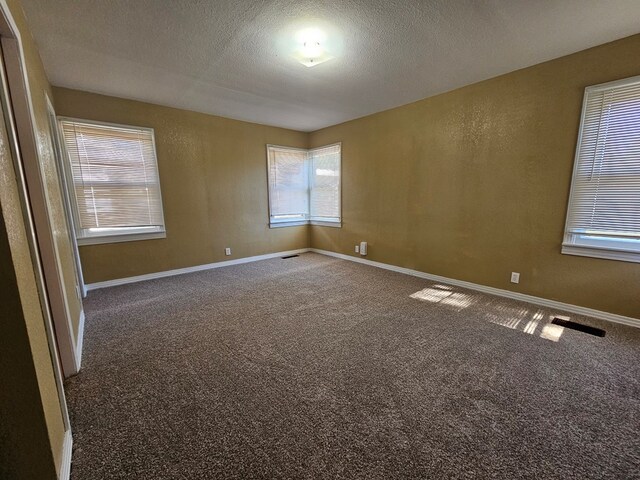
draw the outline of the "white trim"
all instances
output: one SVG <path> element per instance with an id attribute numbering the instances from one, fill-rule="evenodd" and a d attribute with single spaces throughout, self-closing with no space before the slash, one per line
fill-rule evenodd
<path id="1" fill-rule="evenodd" d="M 310 225 L 325 226 L 336 228 L 342 228 L 342 217 L 343 196 L 342 185 L 343 171 L 342 164 L 342 142 L 338 141 L 331 144 L 310 148 L 308 149 L 309 155 L 309 213 Z M 313 171 L 312 151 L 339 146 L 339 165 L 338 186 L 339 216 L 329 219 L 311 215 L 312 169 Z"/>
<path id="2" fill-rule="evenodd" d="M 264 260 L 273 258 L 309 252 L 311 250 L 307 248 L 279 252 L 224 261 L 165 271 L 141 275 L 87 284 L 86 287 L 88 291 L 104 288 L 161 278 L 212 269 Z"/>
<path id="3" fill-rule="evenodd" d="M 310 224 L 308 220 L 295 220 L 297 221 L 275 222 L 270 223 L 269 228 L 279 228 L 297 226 L 302 226 Z"/>
<path id="4" fill-rule="evenodd" d="M 604 90 L 619 86 L 630 85 L 636 84 L 640 83 L 640 75 L 632 77 L 624 78 L 600 84 L 589 86 L 585 88 L 585 91 L 590 92 Z"/>
<path id="5" fill-rule="evenodd" d="M 63 121 L 75 123 L 83 123 L 101 126 L 117 128 L 124 130 L 129 130 L 133 129 L 146 131 L 152 134 L 154 133 L 154 128 L 135 125 L 106 122 L 83 118 L 65 116 L 63 115 L 57 116 L 58 121 Z"/>
<path id="6" fill-rule="evenodd" d="M 293 151 L 308 152 L 309 150 L 310 149 L 299 147 L 294 147 L 281 145 L 273 144 L 266 144 L 266 148 L 273 147 L 280 149 L 293 150 Z"/>
<path id="7" fill-rule="evenodd" d="M 165 229 L 161 231 L 145 233 L 125 233 L 113 235 L 114 234 L 109 235 L 77 237 L 77 243 L 81 246 L 101 244 L 115 243 L 146 240 L 157 239 L 162 239 L 167 237 Z"/>
<path id="8" fill-rule="evenodd" d="M 617 250 L 599 247 L 589 247 L 576 244 L 563 244 L 561 252 L 563 254 L 590 257 L 604 259 L 625 261 L 635 263 L 640 263 L 640 251 L 634 251 Z"/>
<path id="9" fill-rule="evenodd" d="M 317 226 L 324 226 L 336 228 L 341 228 L 342 224 L 339 220 L 338 222 L 332 221 L 306 220 L 295 220 L 297 221 L 277 222 L 271 222 L 269 226 L 271 228 L 278 228 L 296 226 L 312 225 Z"/>
<path id="10" fill-rule="evenodd" d="M 71 430 L 66 430 L 64 439 L 63 448 L 60 471 L 58 476 L 59 480 L 70 480 L 72 458 L 72 450 L 73 440 Z"/>
<path id="11" fill-rule="evenodd" d="M 496 288 L 441 276 L 353 256 L 314 248 L 304 248 L 302 249 L 280 252 L 201 265 L 106 281 L 87 284 L 87 290 L 93 290 L 189 273 L 258 261 L 273 258 L 309 252 L 316 253 L 409 275 L 478 291 L 489 294 L 513 299 L 547 307 L 640 328 L 640 319 L 620 315 L 562 302 Z"/>
<path id="12" fill-rule="evenodd" d="M 331 144 L 312 148 L 306 148 L 293 147 L 270 144 L 266 144 L 267 158 L 267 188 L 268 196 L 269 228 L 276 228 L 305 225 L 329 226 L 330 227 L 341 228 L 342 210 L 342 142 L 336 142 Z M 305 214 L 298 214 L 304 219 L 297 219 L 291 218 L 279 220 L 273 218 L 271 197 L 272 196 L 270 175 L 272 160 L 270 153 L 271 149 L 280 149 L 306 153 L 305 166 L 307 175 L 308 212 Z M 329 219 L 324 220 L 320 217 L 314 217 L 311 215 L 312 165 L 311 156 L 314 151 L 337 146 L 340 146 L 340 175 L 338 176 L 339 184 L 339 192 L 340 215 L 333 220 Z"/>
<path id="13" fill-rule="evenodd" d="M 83 310 L 81 310 L 79 318 L 77 335 L 75 347 L 75 358 L 77 370 L 79 373 L 81 366 L 83 345 L 84 326 L 85 322 L 85 314 Z"/>
<path id="14" fill-rule="evenodd" d="M 131 227 L 132 232 L 108 233 L 101 235 L 85 235 L 80 225 L 77 201 L 74 192 L 67 192 L 71 205 L 71 213 L 73 218 L 74 232 L 78 245 L 89 245 L 166 238 L 166 225 L 161 187 L 160 169 L 158 160 L 154 128 L 150 127 L 136 126 L 63 116 L 57 116 L 58 129 L 61 133 L 60 144 L 63 157 L 62 161 L 70 166 L 70 159 L 63 133 L 59 125 L 63 122 L 100 126 L 129 131 L 134 130 L 145 131 L 151 135 L 156 174 L 158 181 L 158 189 L 160 213 L 162 220 L 162 226 L 157 226 L 155 231 L 144 231 L 145 227 Z M 67 187 L 74 186 L 74 180 L 70 167 L 65 169 Z"/>
<path id="15" fill-rule="evenodd" d="M 47 107 L 48 121 L 52 137 L 52 145 L 56 162 L 58 178 L 60 185 L 61 193 L 67 224 L 69 241 L 73 251 L 74 263 L 76 275 L 76 279 L 79 289 L 79 302 L 82 303 L 82 298 L 86 297 L 86 293 L 77 240 L 75 234 L 76 230 L 74 222 L 71 200 L 69 196 L 65 163 L 63 156 L 61 140 L 56 113 L 48 93 L 46 91 L 44 94 Z"/>
<path id="16" fill-rule="evenodd" d="M 323 226 L 336 228 L 340 228 L 343 226 L 342 225 L 341 221 L 330 221 L 314 220 L 310 220 L 309 223 L 310 225 L 319 226 Z"/>
<path id="17" fill-rule="evenodd" d="M 71 436 L 71 428 L 64 390 L 63 382 L 62 367 L 57 353 L 58 349 L 56 343 L 52 315 L 50 310 L 51 302 L 49 291 L 45 283 L 44 264 L 43 252 L 39 251 L 42 245 L 40 237 L 34 232 L 39 221 L 36 217 L 35 207 L 32 201 L 32 194 L 28 192 L 28 183 L 24 165 L 27 160 L 39 162 L 39 157 L 34 152 L 35 117 L 28 75 L 26 69 L 26 62 L 21 35 L 6 0 L 0 0 L 0 41 L 2 45 L 3 62 L 14 61 L 13 67 L 20 78 L 15 80 L 17 89 L 16 94 L 18 98 L 4 99 L 14 112 L 10 117 L 11 138 L 10 142 L 18 155 L 14 160 L 19 166 L 18 180 L 21 187 L 21 200 L 23 204 L 25 221 L 28 232 L 31 255 L 34 265 L 34 271 L 39 292 L 41 296 L 41 306 L 45 322 L 45 327 L 48 339 L 62 417 L 66 435 Z M 19 141 L 17 111 L 26 114 L 32 135 L 25 138 L 26 155 Z M 9 79 L 9 66 L 5 64 L 2 82 L 3 90 L 12 83 Z M 21 96 L 26 97 L 26 105 L 20 104 Z"/>
<path id="18" fill-rule="evenodd" d="M 67 294 L 64 287 L 60 254 L 51 223 L 51 217 L 49 193 L 44 182 L 43 167 L 40 156 L 33 104 L 22 44 L 18 34 L 14 38 L 2 37 L 2 49 L 4 57 L 4 70 L 10 94 L 10 103 L 13 109 L 12 128 L 19 146 L 18 150 L 27 189 L 27 197 L 30 204 L 45 283 L 45 288 L 54 327 L 51 340 L 57 344 L 58 356 L 61 362 L 63 374 L 66 378 L 76 373 L 73 347 L 73 336 L 71 332 L 71 320 Z M 56 164 L 54 147 L 52 143 L 51 147 L 52 161 Z"/>
<path id="19" fill-rule="evenodd" d="M 272 209 L 272 195 L 273 197 L 270 172 L 271 172 L 272 156 L 270 153 L 272 149 L 279 149 L 305 153 L 305 169 L 307 169 L 307 192 L 308 190 L 308 149 L 297 147 L 282 146 L 273 144 L 266 144 L 266 155 L 267 159 L 266 166 L 267 194 L 269 222 L 269 228 L 277 228 L 302 225 L 308 224 L 308 214 L 302 214 L 305 218 L 290 218 L 281 220 L 275 219 Z M 308 210 L 310 210 L 310 204 L 308 204 Z"/>
<path id="20" fill-rule="evenodd" d="M 569 233 L 569 220 L 572 204 L 575 194 L 575 179 L 577 178 L 580 154 L 586 114 L 587 108 L 587 102 L 589 90 L 588 86 L 583 93 L 582 105 L 580 117 L 580 123 L 578 132 L 577 143 L 574 155 L 574 159 L 568 199 L 565 216 L 565 224 L 563 238 L 563 244 L 573 243 L 572 239 L 573 235 Z M 571 254 L 568 251 L 567 254 Z"/>
<path id="21" fill-rule="evenodd" d="M 426 279 L 474 290 L 493 295 L 514 299 L 546 307 L 565 311 L 635 327 L 640 328 L 640 319 L 620 315 L 557 301 L 496 288 L 450 278 L 392 265 L 352 256 L 319 249 L 312 248 L 308 251 L 368 265 Z"/>
<path id="22" fill-rule="evenodd" d="M 640 75 L 586 87 L 584 90 L 579 127 L 568 200 L 567 204 L 565 220 L 565 227 L 561 252 L 563 254 L 573 255 L 603 259 L 640 263 L 640 252 L 636 250 L 629 250 L 606 246 L 592 246 L 576 243 L 578 234 L 569 230 L 569 221 L 571 210 L 573 206 L 576 194 L 575 185 L 578 174 L 580 161 L 580 156 L 587 112 L 587 106 L 590 93 L 606 90 L 617 87 L 640 84 Z"/>

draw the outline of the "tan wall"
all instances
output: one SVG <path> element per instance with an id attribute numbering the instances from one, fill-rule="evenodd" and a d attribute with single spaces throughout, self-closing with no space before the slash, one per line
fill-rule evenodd
<path id="1" fill-rule="evenodd" d="M 1 246 L 1 255 L 3 260 L 2 303 L 8 309 L 3 311 L 3 339 L 9 346 L 2 353 L 12 351 L 7 368 L 13 368 L 16 374 L 3 380 L 2 389 L 13 409 L 14 423 L 3 421 L 3 428 L 10 426 L 10 432 L 2 431 L 3 440 L 12 441 L 11 448 L 6 450 L 12 458 L 5 464 L 20 469 L 19 478 L 54 478 L 60 470 L 64 437 L 64 425 L 45 328 L 18 195 L 18 188 L 8 150 L 2 142 L 2 214 L 8 238 Z M 35 117 L 36 149 L 46 195 L 49 200 L 49 217 L 59 259 L 64 291 L 76 335 L 81 308 L 74 286 L 75 274 L 69 235 L 63 210 L 47 117 L 45 94 L 52 94 L 34 41 L 27 26 L 20 1 L 8 0 L 7 5 L 21 35 L 29 86 Z M 11 297 L 5 301 L 4 295 Z"/>
<path id="2" fill-rule="evenodd" d="M 311 227 L 311 245 L 316 248 L 354 255 L 354 245 L 362 240 L 370 243 L 369 259 L 431 273 L 638 318 L 640 314 L 640 264 L 563 255 L 560 252 L 584 87 L 640 74 L 640 34 L 401 107 L 311 133 L 310 147 L 341 141 L 343 150 L 343 228 Z M 509 283 L 511 271 L 521 272 L 520 285 Z"/>
<path id="3" fill-rule="evenodd" d="M 53 87 L 58 115 L 154 128 L 167 234 L 166 239 L 162 239 L 84 246 L 80 249 L 85 281 L 89 283 L 244 257 L 308 247 L 308 227 L 269 229 L 268 224 L 266 161 L 266 143 L 306 147 L 308 134 L 134 101 Z M 224 255 L 224 247 L 231 247 L 233 255 L 229 257 Z"/>
<path id="4" fill-rule="evenodd" d="M 81 247 L 81 254 L 87 283 L 225 260 L 223 248 L 230 245 L 236 258 L 308 246 L 307 228 L 268 229 L 266 177 L 265 143 L 301 146 L 343 142 L 343 228 L 311 227 L 311 246 L 353 255 L 354 244 L 364 239 L 370 243 L 369 259 L 630 316 L 640 316 L 640 307 L 631 285 L 640 281 L 637 264 L 561 255 L 560 250 L 584 86 L 640 74 L 640 68 L 628 59 L 640 53 L 639 35 L 367 117 L 308 134 L 258 125 L 149 104 L 54 87 L 57 112 L 62 115 L 155 128 L 167 231 L 167 239 Z M 522 273 L 519 286 L 509 282 L 510 271 Z"/>

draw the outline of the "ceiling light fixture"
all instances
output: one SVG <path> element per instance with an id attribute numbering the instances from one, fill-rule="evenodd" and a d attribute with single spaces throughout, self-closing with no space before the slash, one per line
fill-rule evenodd
<path id="1" fill-rule="evenodd" d="M 327 42 L 326 34 L 319 29 L 315 28 L 308 28 L 298 32 L 295 36 L 295 40 L 297 47 L 293 55 L 299 62 L 307 67 L 313 67 L 334 58 L 327 50 L 326 46 Z"/>
<path id="2" fill-rule="evenodd" d="M 290 61 L 294 60 L 306 67 L 313 67 L 333 59 L 342 58 L 344 53 L 344 44 L 342 31 L 334 25 L 320 18 L 314 18 L 308 17 L 288 24 L 278 31 L 275 37 L 276 56 L 281 57 Z"/>

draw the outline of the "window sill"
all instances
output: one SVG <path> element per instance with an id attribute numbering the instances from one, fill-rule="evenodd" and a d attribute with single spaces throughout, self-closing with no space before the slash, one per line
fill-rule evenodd
<path id="1" fill-rule="evenodd" d="M 341 228 L 341 222 L 329 222 L 310 220 L 302 220 L 304 221 L 281 222 L 276 223 L 272 223 L 268 226 L 271 228 L 277 228 L 298 226 L 309 225 L 320 226 L 324 226 L 337 228 Z"/>
<path id="2" fill-rule="evenodd" d="M 92 237 L 77 238 L 77 244 L 80 246 L 116 243 L 145 240 L 166 238 L 166 232 L 153 232 L 151 233 L 135 233 L 111 235 Z"/>
<path id="3" fill-rule="evenodd" d="M 310 221 L 310 224 L 316 226 L 323 226 L 337 228 L 341 228 L 341 222 L 335 222 L 319 221 L 314 220 Z"/>
<path id="4" fill-rule="evenodd" d="M 640 251 L 619 250 L 604 248 L 600 248 L 592 246 L 584 246 L 573 244 L 563 244 L 561 252 L 565 254 L 604 259 L 623 261 L 627 262 L 640 263 Z"/>
<path id="5" fill-rule="evenodd" d="M 294 221 L 282 222 L 270 223 L 269 227 L 272 228 L 292 227 L 297 226 L 301 226 L 309 224 L 309 220 L 301 220 L 299 221 Z"/>

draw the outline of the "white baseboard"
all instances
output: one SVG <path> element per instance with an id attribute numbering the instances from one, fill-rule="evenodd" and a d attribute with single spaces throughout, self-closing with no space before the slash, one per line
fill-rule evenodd
<path id="1" fill-rule="evenodd" d="M 522 301 L 546 307 L 565 311 L 635 327 L 640 328 L 640 319 L 625 316 L 561 302 L 482 285 L 423 272 L 374 261 L 359 257 L 352 256 L 319 249 L 311 248 L 309 251 L 338 258 L 418 277 L 437 282 L 453 285 L 494 295 Z"/>
<path id="2" fill-rule="evenodd" d="M 217 268 L 247 263 L 284 256 L 304 253 L 311 250 L 307 248 L 273 253 L 218 262 L 171 270 L 105 281 L 87 284 L 86 288 L 88 291 L 115 286 L 172 276 L 195 272 Z"/>
<path id="3" fill-rule="evenodd" d="M 69 480 L 70 478 L 72 458 L 72 448 L 73 440 L 71 430 L 67 429 L 65 433 L 61 463 L 60 471 L 58 476 L 59 480 Z"/>
<path id="4" fill-rule="evenodd" d="M 82 355 L 83 341 L 85 318 L 85 314 L 83 310 L 80 313 L 78 326 L 78 330 L 75 347 L 75 355 L 77 370 L 79 371 L 81 367 Z"/>
<path id="5" fill-rule="evenodd" d="M 314 248 L 304 248 L 295 250 L 274 253 L 231 260 L 160 272 L 94 283 L 85 285 L 88 291 L 103 288 L 194 272 L 257 261 L 289 255 L 304 253 L 309 251 L 350 261 L 364 264 L 438 282 L 444 283 L 503 297 L 509 298 L 547 307 L 640 328 L 640 319 L 620 315 L 571 304 L 473 283 L 432 274 L 397 266 L 369 260 L 365 258 L 352 256 Z M 79 353 L 81 356 L 81 341 L 83 328 L 79 332 L 78 339 Z M 84 323 L 84 313 L 82 319 L 82 328 Z M 78 360 L 80 356 L 76 353 Z"/>

